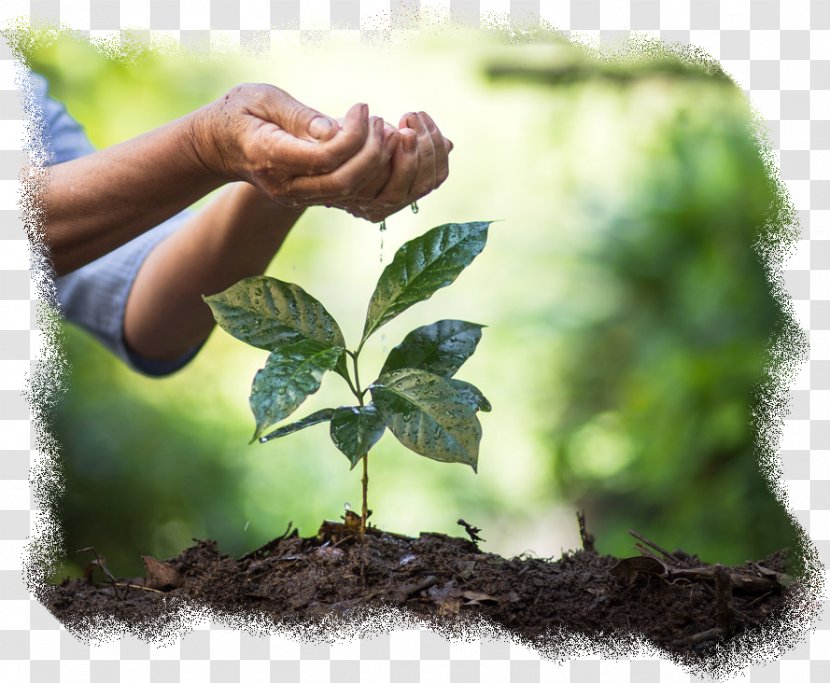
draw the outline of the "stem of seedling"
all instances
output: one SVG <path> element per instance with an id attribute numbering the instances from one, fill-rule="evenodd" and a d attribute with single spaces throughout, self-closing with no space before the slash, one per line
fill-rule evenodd
<path id="1" fill-rule="evenodd" d="M 362 507 L 360 532 L 362 539 L 365 535 L 365 531 L 368 514 L 368 504 L 367 500 L 368 492 L 368 453 L 363 456 L 362 496 Z M 354 386 L 349 385 L 357 399 L 360 406 L 364 406 L 364 397 L 366 390 L 361 389 L 358 366 L 358 358 L 360 347 L 356 352 L 347 351 L 353 362 L 354 382 Z"/>

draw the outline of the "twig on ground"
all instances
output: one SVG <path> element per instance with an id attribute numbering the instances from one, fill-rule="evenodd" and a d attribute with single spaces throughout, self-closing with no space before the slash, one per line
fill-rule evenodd
<path id="1" fill-rule="evenodd" d="M 732 583 L 729 575 L 722 565 L 716 564 L 714 568 L 714 572 L 716 593 L 716 617 L 718 625 L 724 630 L 728 630 L 732 625 L 734 616 L 732 606 Z"/>
<path id="2" fill-rule="evenodd" d="M 653 542 L 647 539 L 643 536 L 637 532 L 633 530 L 629 530 L 629 534 L 640 541 L 644 544 L 656 551 L 665 557 L 669 559 L 676 559 L 674 555 L 660 546 Z"/>
<path id="3" fill-rule="evenodd" d="M 165 594 L 165 592 L 160 590 L 145 586 L 135 584 L 125 583 L 117 583 L 113 584 L 121 587 L 132 588 L 148 591 L 161 594 Z"/>
<path id="4" fill-rule="evenodd" d="M 690 636 L 686 641 L 690 644 L 697 644 L 720 637 L 724 634 L 724 629 L 719 627 L 715 627 Z"/>
<path id="5" fill-rule="evenodd" d="M 116 598 L 120 600 L 124 599 L 119 593 L 117 589 L 118 584 L 114 576 L 107 567 L 106 560 L 101 554 L 97 552 L 93 546 L 80 549 L 75 552 L 79 553 L 90 552 L 96 557 L 85 567 L 84 575 L 89 584 L 92 585 L 92 572 L 96 566 L 102 571 L 112 586 Z"/>
<path id="6" fill-rule="evenodd" d="M 464 519 L 458 519 L 457 524 L 463 527 L 469 536 L 472 542 L 477 546 L 479 541 L 486 541 L 478 535 L 481 529 L 472 525 L 467 523 Z"/>
<path id="7" fill-rule="evenodd" d="M 596 552 L 594 542 L 595 544 L 595 538 L 593 534 L 588 533 L 586 525 L 585 512 L 582 510 L 577 512 L 577 516 L 581 541 L 583 549 L 588 552 Z"/>

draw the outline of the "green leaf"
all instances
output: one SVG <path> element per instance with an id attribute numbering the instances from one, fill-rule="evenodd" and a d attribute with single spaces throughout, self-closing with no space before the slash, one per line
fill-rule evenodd
<path id="1" fill-rule="evenodd" d="M 264 367 L 255 374 L 250 397 L 250 405 L 256 420 L 256 430 L 252 440 L 259 438 L 265 429 L 290 415 L 310 395 L 319 389 L 325 371 L 333 369 L 343 352 L 343 347 L 329 347 L 315 341 L 305 340 L 293 344 L 279 347 L 270 354 Z"/>
<path id="2" fill-rule="evenodd" d="M 450 383 L 456 391 L 459 399 L 467 403 L 477 411 L 490 412 L 492 407 L 488 400 L 477 387 L 465 381 L 454 379 L 449 379 Z"/>
<path id="3" fill-rule="evenodd" d="M 460 273 L 484 248 L 490 222 L 473 222 L 441 225 L 406 243 L 397 251 L 393 261 L 383 270 L 369 304 L 361 344 L 378 328 L 417 302 L 428 299 L 435 291 L 452 283 Z"/>
<path id="4" fill-rule="evenodd" d="M 465 321 L 449 319 L 417 328 L 408 334 L 400 344 L 391 350 L 380 374 L 407 367 L 423 369 L 446 378 L 452 377 L 466 360 L 473 354 L 480 340 L 483 326 Z"/>
<path id="5" fill-rule="evenodd" d="M 468 464 L 476 471 L 481 429 L 475 410 L 447 379 L 420 369 L 406 368 L 383 375 L 370 388 L 374 402 L 389 428 L 403 445 L 421 455 L 441 462 L 456 462 Z"/>
<path id="6" fill-rule="evenodd" d="M 217 322 L 227 333 L 251 345 L 271 351 L 307 339 L 329 347 L 345 347 L 345 342 L 339 326 L 323 305 L 297 285 L 285 282 L 266 276 L 254 276 L 243 279 L 222 292 L 203 298 L 210 307 Z"/>
<path id="7" fill-rule="evenodd" d="M 259 438 L 260 443 L 265 443 L 273 439 L 279 438 L 293 433 L 316 424 L 330 420 L 335 411 L 332 409 L 323 409 L 310 414 L 306 417 L 300 420 L 275 430 L 266 435 Z"/>
<path id="8" fill-rule="evenodd" d="M 369 451 L 382 436 L 387 426 L 374 405 L 369 404 L 365 406 L 342 407 L 335 410 L 331 420 L 330 429 L 330 436 L 335 445 L 350 461 L 352 469 Z"/>

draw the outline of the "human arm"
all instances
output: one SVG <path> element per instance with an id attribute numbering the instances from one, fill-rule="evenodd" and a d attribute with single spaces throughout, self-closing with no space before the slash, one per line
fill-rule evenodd
<path id="1" fill-rule="evenodd" d="M 203 209 L 194 213 L 182 227 L 162 241 L 150 252 L 137 273 L 124 312 L 123 331 L 125 343 L 131 351 L 147 359 L 167 361 L 182 357 L 191 349 L 201 344 L 213 328 L 214 322 L 210 309 L 203 303 L 202 296 L 219 292 L 241 279 L 264 271 L 303 210 L 271 201 L 249 183 L 239 182 L 230 185 Z"/>
<path id="2" fill-rule="evenodd" d="M 193 356 L 214 325 L 200 295 L 220 291 L 242 277 L 263 271 L 305 205 L 321 203 L 311 176 L 300 177 L 296 186 L 289 183 L 298 166 L 326 168 L 335 162 L 331 155 L 308 154 L 308 144 L 316 145 L 310 132 L 317 114 L 276 89 L 266 88 L 273 96 L 287 98 L 287 104 L 270 102 L 271 109 L 295 112 L 284 124 L 306 136 L 298 139 L 305 161 L 296 157 L 294 166 L 256 158 L 257 146 L 250 150 L 222 147 L 222 140 L 267 138 L 260 143 L 296 151 L 285 130 L 263 121 L 266 112 L 245 110 L 249 103 L 245 87 L 235 89 L 220 108 L 215 103 L 189 122 L 181 120 L 140 138 L 93 155 L 91 146 L 66 112 L 48 118 L 58 161 L 75 158 L 79 153 L 91 155 L 52 167 L 53 178 L 45 203 L 53 211 L 46 224 L 53 238 L 66 241 L 71 248 L 60 255 L 86 260 L 121 243 L 126 234 L 142 231 L 191 201 L 181 190 L 191 191 L 193 198 L 238 174 L 259 187 L 237 182 L 202 211 L 179 215 L 93 263 L 58 280 L 59 297 L 66 316 L 82 325 L 132 366 L 147 374 L 165 374 L 178 368 Z M 384 130 L 383 122 L 368 118 L 364 146 L 325 178 L 326 196 L 372 202 L 384 186 L 410 188 L 419 156 L 427 156 L 419 142 L 409 154 L 415 158 L 400 164 L 399 138 L 416 138 L 417 131 Z M 365 109 L 355 107 L 341 125 L 333 125 L 334 137 L 348 132 L 349 118 L 365 114 Z M 238 129 L 218 139 L 208 132 L 222 129 L 221 120 L 235 121 Z M 163 182 L 166 175 L 146 172 L 161 166 L 179 176 L 179 185 Z M 73 136 L 85 142 L 74 150 L 61 151 L 60 146 Z M 115 193 L 114 210 L 111 201 L 93 190 L 100 185 Z M 177 148 L 183 151 L 181 158 L 168 158 Z M 68 204 L 60 198 L 69 189 Z M 408 203 L 410 197 L 401 195 L 400 201 Z M 97 182 L 82 182 L 91 175 Z M 50 99 L 46 106 L 58 106 Z"/>
<path id="3" fill-rule="evenodd" d="M 127 304 L 124 322 L 124 335 L 129 348 L 139 351 L 143 358 L 174 360 L 205 339 L 213 327 L 213 316 L 200 297 L 221 291 L 242 278 L 263 272 L 302 210 L 284 202 L 268 200 L 263 192 L 246 183 L 236 183 L 196 215 L 180 230 L 166 239 L 152 251 L 139 271 Z M 447 177 L 447 155 L 452 143 L 443 138 L 429 115 L 410 113 L 401 118 L 402 131 L 396 131 L 387 125 L 381 148 L 376 174 L 367 178 L 344 203 L 346 208 L 365 201 L 372 211 L 396 210 L 434 189 Z M 370 148 L 359 154 L 375 154 Z"/>
<path id="4" fill-rule="evenodd" d="M 271 86 L 249 84 L 235 88 L 227 96 L 167 125 L 120 144 L 49 168 L 47 185 L 40 198 L 45 210 L 45 239 L 56 273 L 60 276 L 95 259 L 167 219 L 220 185 L 237 180 L 248 180 L 273 199 L 290 195 L 291 201 L 307 201 L 307 194 L 288 188 L 294 177 L 338 172 L 332 186 L 347 195 L 352 182 L 375 173 L 380 153 L 370 143 L 369 117 L 366 105 L 354 105 L 341 126 L 290 97 L 287 93 Z"/>

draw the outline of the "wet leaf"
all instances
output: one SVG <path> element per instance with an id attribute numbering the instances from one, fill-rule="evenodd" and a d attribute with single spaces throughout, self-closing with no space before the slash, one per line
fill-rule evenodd
<path id="1" fill-rule="evenodd" d="M 333 369 L 344 350 L 342 347 L 330 347 L 315 341 L 304 340 L 294 344 L 279 347 L 270 354 L 264 367 L 257 372 L 253 382 L 250 398 L 250 405 L 256 420 L 256 430 L 252 441 L 260 437 L 263 431 L 270 426 L 289 416 L 307 397 L 319 389 L 325 371 Z"/>
<path id="2" fill-rule="evenodd" d="M 343 407 L 336 409 L 331 419 L 330 430 L 330 436 L 336 447 L 349 459 L 352 469 L 358 463 L 382 436 L 387 426 L 374 405 L 370 404 L 365 406 Z"/>
<path id="3" fill-rule="evenodd" d="M 392 262 L 383 270 L 369 304 L 361 345 L 378 328 L 417 302 L 427 299 L 437 290 L 452 283 L 460 273 L 482 250 L 486 242 L 487 232 L 490 222 L 472 222 L 441 225 L 406 243 L 398 250 Z"/>
<path id="4" fill-rule="evenodd" d="M 423 370 L 408 368 L 382 375 L 370 388 L 374 402 L 389 428 L 403 445 L 421 455 L 441 462 L 456 462 L 468 464 L 476 471 L 481 429 L 474 409 L 447 379 Z"/>
<path id="5" fill-rule="evenodd" d="M 335 411 L 332 409 L 323 409 L 310 414 L 306 417 L 300 420 L 275 430 L 264 436 L 260 437 L 260 442 L 264 443 L 273 439 L 282 437 L 311 426 L 330 420 Z"/>
<path id="6" fill-rule="evenodd" d="M 218 325 L 231 335 L 253 346 L 271 351 L 305 339 L 312 340 L 329 347 L 345 347 L 345 342 L 339 326 L 322 304 L 296 284 L 287 283 L 267 276 L 253 276 L 242 280 L 220 293 L 203 298 L 209 304 Z"/>
<path id="7" fill-rule="evenodd" d="M 476 410 L 480 410 L 483 412 L 491 412 L 492 406 L 488 400 L 477 387 L 465 381 L 454 379 L 448 380 L 456 391 L 459 399 L 467 403 Z"/>
<path id="8" fill-rule="evenodd" d="M 448 319 L 420 327 L 409 333 L 400 344 L 391 350 L 380 374 L 403 368 L 419 368 L 447 378 L 452 377 L 466 360 L 473 354 L 480 340 L 483 326 L 465 321 Z"/>

